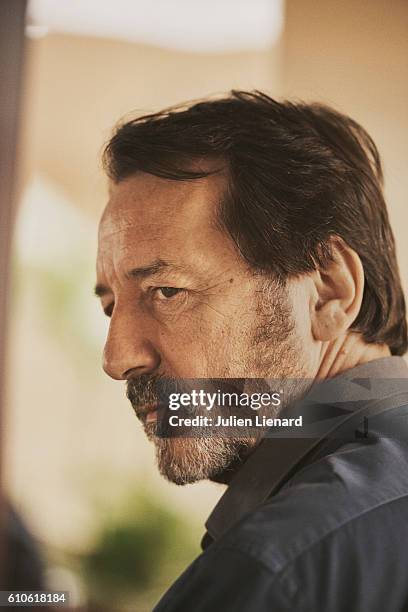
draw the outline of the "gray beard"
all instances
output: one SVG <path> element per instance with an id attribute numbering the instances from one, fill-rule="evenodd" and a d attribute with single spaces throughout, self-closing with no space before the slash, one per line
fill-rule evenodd
<path id="1" fill-rule="evenodd" d="M 227 483 L 246 459 L 258 445 L 263 437 L 263 432 L 246 431 L 242 427 L 242 436 L 214 435 L 209 434 L 202 430 L 203 435 L 164 437 L 157 435 L 158 427 L 157 423 L 144 423 L 145 432 L 149 440 L 153 442 L 155 446 L 157 464 L 160 472 L 170 482 L 180 485 L 190 484 L 202 480 L 208 479 L 216 482 Z M 310 386 L 310 379 L 300 378 L 296 380 L 291 379 L 282 383 L 286 400 L 274 416 L 275 416 L 294 400 L 304 395 Z M 260 409 L 258 415 L 272 416 Z"/>
<path id="2" fill-rule="evenodd" d="M 228 472 L 232 464 L 238 463 L 236 459 L 243 458 L 256 443 L 255 439 L 245 438 L 239 439 L 235 438 L 213 437 L 206 436 L 190 438 L 186 437 L 168 438 L 163 438 L 156 436 L 156 423 L 149 423 L 144 426 L 147 437 L 155 443 L 156 457 L 159 471 L 167 480 L 178 485 L 190 484 L 201 480 L 208 479 L 220 482 L 225 482 L 224 474 Z"/>

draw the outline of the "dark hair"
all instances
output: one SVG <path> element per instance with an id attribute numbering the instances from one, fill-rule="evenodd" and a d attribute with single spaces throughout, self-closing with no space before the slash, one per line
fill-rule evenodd
<path id="1" fill-rule="evenodd" d="M 232 91 L 227 97 L 193 103 L 134 119 L 119 126 L 104 151 L 104 164 L 110 178 L 118 182 L 140 171 L 175 180 L 192 180 L 213 174 L 192 169 L 191 161 L 199 158 L 222 159 L 228 172 L 228 188 L 219 210 L 219 218 L 247 262 L 259 271 L 272 272 L 281 279 L 311 271 L 331 260 L 330 236 L 339 236 L 360 255 L 365 275 L 363 303 L 352 328 L 362 333 L 366 341 L 387 344 L 394 355 L 401 355 L 407 350 L 407 329 L 404 298 L 399 277 L 394 241 L 382 190 L 383 177 L 380 159 L 375 144 L 365 130 L 350 118 L 324 105 L 276 101 L 262 92 Z"/>

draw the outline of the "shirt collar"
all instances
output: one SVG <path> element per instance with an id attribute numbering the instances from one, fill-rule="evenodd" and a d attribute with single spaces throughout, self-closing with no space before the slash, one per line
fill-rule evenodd
<path id="1" fill-rule="evenodd" d="M 290 407 L 279 416 L 294 416 L 302 414 L 304 424 L 300 433 L 292 430 L 268 430 L 267 435 L 238 471 L 206 522 L 207 533 L 204 537 L 202 543 L 203 548 L 219 537 L 246 514 L 279 490 L 318 445 L 340 427 L 349 421 L 350 414 L 361 413 L 368 404 L 376 403 L 393 396 L 401 390 L 401 379 L 404 379 L 404 391 L 408 391 L 408 367 L 402 357 L 391 356 L 374 360 L 348 370 L 313 387 L 303 400 Z"/>

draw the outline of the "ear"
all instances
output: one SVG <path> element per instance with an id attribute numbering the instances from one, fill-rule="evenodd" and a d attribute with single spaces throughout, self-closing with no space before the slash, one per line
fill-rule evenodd
<path id="1" fill-rule="evenodd" d="M 311 313 L 312 331 L 314 338 L 321 341 L 331 341 L 344 334 L 352 325 L 360 310 L 363 296 L 364 284 L 364 271 L 360 258 L 357 253 L 346 244 L 342 238 L 335 236 L 331 238 L 333 259 L 325 268 L 319 268 L 312 276 L 315 286 L 315 290 Z"/>

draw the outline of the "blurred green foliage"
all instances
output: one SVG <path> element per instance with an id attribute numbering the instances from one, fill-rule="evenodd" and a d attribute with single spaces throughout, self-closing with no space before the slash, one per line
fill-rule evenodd
<path id="1" fill-rule="evenodd" d="M 51 260 L 49 265 L 21 265 L 15 257 L 13 263 L 11 301 L 12 309 L 23 302 L 24 297 L 30 299 L 30 308 L 35 307 L 37 320 L 42 324 L 45 335 L 59 347 L 63 346 L 65 355 L 69 356 L 78 374 L 85 378 L 95 373 L 95 364 L 99 364 L 105 333 L 105 323 L 99 303 L 91 293 L 95 279 L 94 262 L 83 259 L 79 254 L 73 254 L 72 259 L 57 266 Z M 96 325 L 95 316 L 101 325 Z"/>
<path id="2" fill-rule="evenodd" d="M 82 578 L 90 601 L 94 606 L 98 604 L 100 609 L 121 610 L 129 609 L 125 606 L 140 596 L 145 600 L 150 591 L 153 599 L 158 597 L 196 555 L 198 551 L 193 544 L 191 525 L 186 525 L 183 520 L 157 500 L 144 493 L 140 492 L 129 497 L 125 506 L 118 512 L 104 518 L 96 531 L 94 543 L 89 552 L 82 557 Z"/>

